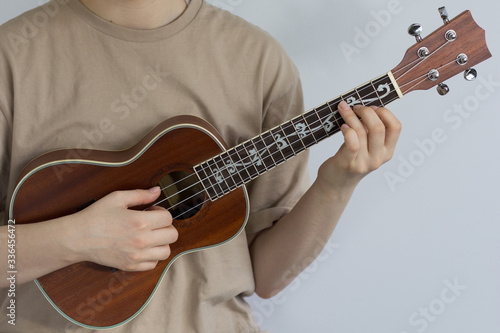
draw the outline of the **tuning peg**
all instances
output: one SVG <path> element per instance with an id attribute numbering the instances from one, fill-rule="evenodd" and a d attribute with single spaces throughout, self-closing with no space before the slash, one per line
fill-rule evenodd
<path id="1" fill-rule="evenodd" d="M 448 86 L 449 85 L 443 84 L 445 83 L 441 83 L 437 86 L 437 90 L 439 94 L 439 95 L 444 96 L 448 94 L 450 90 Z"/>
<path id="2" fill-rule="evenodd" d="M 444 24 L 448 24 L 450 22 L 449 19 L 448 14 L 445 7 L 444 6 L 439 8 L 439 12 L 441 16 L 441 17 L 443 20 Z"/>
<path id="3" fill-rule="evenodd" d="M 423 31 L 422 25 L 417 23 L 414 23 L 408 28 L 408 32 L 410 35 L 415 37 L 417 42 L 421 42 L 422 40 L 421 34 Z"/>
<path id="4" fill-rule="evenodd" d="M 477 71 L 473 68 L 468 68 L 464 73 L 464 78 L 468 81 L 474 81 L 477 77 Z"/>

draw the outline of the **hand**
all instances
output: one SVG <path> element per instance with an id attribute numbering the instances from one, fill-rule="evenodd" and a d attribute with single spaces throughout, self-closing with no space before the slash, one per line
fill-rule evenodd
<path id="1" fill-rule="evenodd" d="M 346 186 L 354 188 L 362 178 L 372 171 L 377 169 L 392 158 L 401 130 L 401 124 L 398 120 L 389 110 L 384 108 L 356 106 L 352 109 L 343 100 L 339 105 L 338 110 L 345 122 L 341 129 L 345 141 L 335 156 L 326 161 L 320 168 L 317 179 L 327 185 L 332 189 L 340 189 Z"/>
<path id="2" fill-rule="evenodd" d="M 172 224 L 172 216 L 167 210 L 156 205 L 145 211 L 135 211 L 127 208 L 151 203 L 159 197 L 160 193 L 159 186 L 148 190 L 117 191 L 109 194 L 75 215 L 76 220 L 69 226 L 74 228 L 71 233 L 71 245 L 77 261 L 91 261 L 103 265 L 127 271 L 140 271 L 151 270 L 157 265 L 158 261 L 167 259 L 170 254 L 170 245 L 178 239 L 178 233 Z"/>

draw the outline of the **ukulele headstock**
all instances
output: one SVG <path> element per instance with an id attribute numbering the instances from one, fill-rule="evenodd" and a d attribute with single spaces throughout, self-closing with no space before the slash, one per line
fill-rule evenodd
<path id="1" fill-rule="evenodd" d="M 445 7 L 438 9 L 445 24 L 425 38 L 420 37 L 422 30 L 420 24 L 412 24 L 407 32 L 416 38 L 417 43 L 408 49 L 401 63 L 396 67 L 392 71 L 403 95 L 416 90 L 426 90 L 438 85 L 438 92 L 444 96 L 450 89 L 442 82 L 458 74 L 463 72 L 466 80 L 474 80 L 478 73 L 471 67 L 491 57 L 485 38 L 485 31 L 477 25 L 469 11 L 465 11 L 449 22 Z"/>

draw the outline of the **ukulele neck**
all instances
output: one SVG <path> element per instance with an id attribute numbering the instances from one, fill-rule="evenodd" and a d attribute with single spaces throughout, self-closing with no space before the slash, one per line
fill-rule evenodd
<path id="1" fill-rule="evenodd" d="M 338 104 L 342 101 L 346 101 L 351 107 L 355 105 L 374 106 L 382 107 L 401 97 L 401 92 L 391 72 L 389 72 L 342 95 L 265 132 L 234 147 L 196 166 L 195 170 L 207 193 L 212 201 L 247 183 L 334 134 L 338 132 L 344 122 L 337 110 Z"/>

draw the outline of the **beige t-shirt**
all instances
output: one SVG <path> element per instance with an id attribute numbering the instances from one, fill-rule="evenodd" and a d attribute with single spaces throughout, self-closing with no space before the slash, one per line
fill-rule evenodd
<path id="1" fill-rule="evenodd" d="M 302 94 L 297 70 L 280 46 L 268 34 L 239 18 L 199 0 L 192 0 L 184 13 L 174 22 L 155 30 L 137 30 L 120 27 L 98 17 L 85 8 L 78 0 L 54 0 L 11 21 L 0 27 L 0 224 L 6 224 L 10 199 L 21 169 L 32 159 L 48 151 L 63 148 L 91 148 L 107 150 L 123 150 L 136 143 L 157 124 L 174 115 L 185 114 L 201 117 L 215 126 L 230 147 L 234 146 L 291 118 L 303 110 Z M 292 207 L 307 187 L 307 154 L 302 154 L 254 181 L 248 186 L 251 212 L 246 231 L 232 241 L 219 247 L 183 256 L 172 265 L 148 306 L 130 322 L 109 332 L 218 332 L 261 332 L 254 321 L 251 309 L 243 298 L 254 293 L 254 280 L 246 238 L 270 226 Z M 16 288 L 16 327 L 8 324 L 6 290 L 0 290 L 0 332 L 89 332 L 65 319 L 48 302 L 32 281 Z"/>

